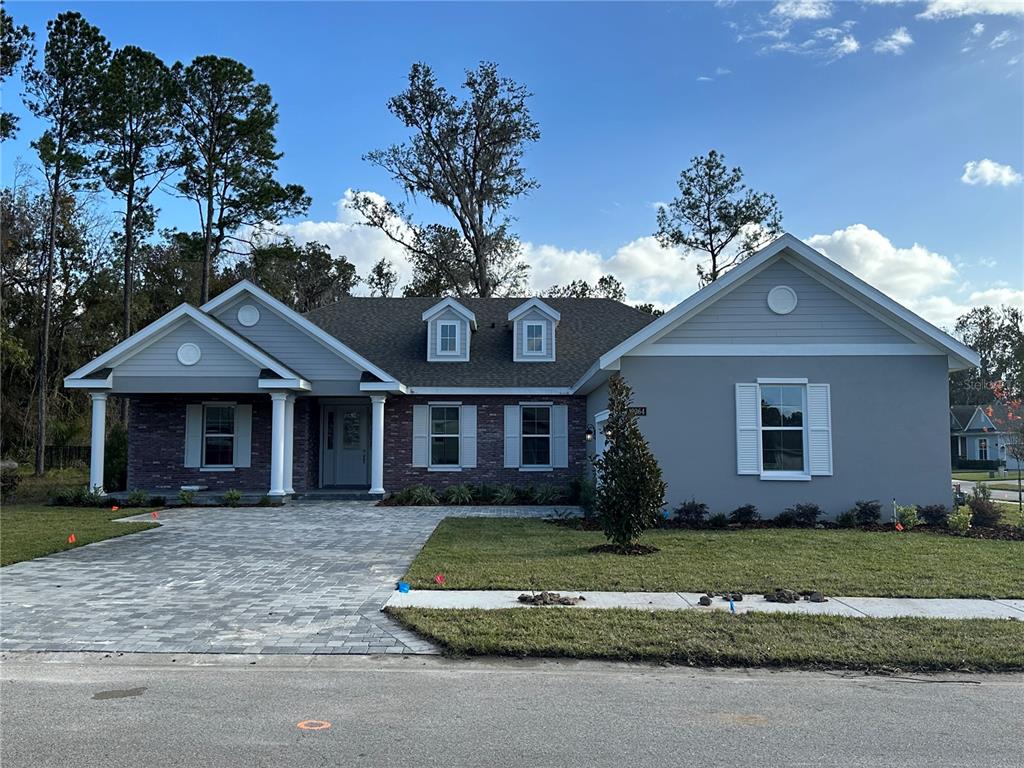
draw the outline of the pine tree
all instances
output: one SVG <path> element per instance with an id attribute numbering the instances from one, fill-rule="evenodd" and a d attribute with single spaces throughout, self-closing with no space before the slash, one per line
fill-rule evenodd
<path id="1" fill-rule="evenodd" d="M 666 484 L 659 465 L 639 428 L 637 415 L 632 406 L 632 389 L 620 375 L 616 374 L 610 381 L 609 416 L 606 427 L 606 446 L 603 453 L 595 462 L 597 473 L 597 510 L 607 538 L 622 550 L 635 546 L 644 530 L 654 526 L 665 501 Z"/>

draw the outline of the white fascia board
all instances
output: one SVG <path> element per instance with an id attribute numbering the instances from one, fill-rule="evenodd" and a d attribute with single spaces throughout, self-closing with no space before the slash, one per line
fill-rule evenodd
<path id="1" fill-rule="evenodd" d="M 113 386 L 112 373 L 103 378 L 81 378 L 73 379 L 69 376 L 64 378 L 64 387 L 71 389 L 112 389 Z"/>
<path id="2" fill-rule="evenodd" d="M 180 305 L 127 339 L 112 348 L 66 377 L 65 382 L 84 379 L 88 374 L 105 367 L 113 367 L 118 362 L 143 348 L 176 327 L 179 322 L 190 319 L 212 335 L 240 354 L 261 367 L 271 369 L 284 379 L 301 379 L 299 375 L 205 313 L 186 303 Z"/>
<path id="3" fill-rule="evenodd" d="M 476 329 L 477 321 L 474 313 L 460 303 L 454 298 L 448 297 L 424 311 L 421 316 L 422 321 L 427 321 L 446 309 L 450 309 L 468 321 L 474 329 Z"/>
<path id="4" fill-rule="evenodd" d="M 572 388 L 566 387 L 414 387 L 408 387 L 408 393 L 415 395 L 525 395 L 537 395 L 561 396 L 573 394 Z"/>
<path id="5" fill-rule="evenodd" d="M 262 390 L 265 389 L 269 390 L 288 389 L 304 391 L 312 390 L 310 382 L 301 378 L 264 379 L 262 378 L 258 380 L 258 388 Z"/>
<path id="6" fill-rule="evenodd" d="M 532 309 L 536 309 L 543 314 L 548 317 L 557 324 L 560 320 L 560 313 L 541 300 L 540 298 L 534 297 L 521 304 L 509 312 L 507 318 L 510 321 L 514 321 Z"/>
<path id="7" fill-rule="evenodd" d="M 382 382 L 361 382 L 359 386 L 360 391 L 373 392 L 398 392 L 404 394 L 408 394 L 409 390 L 406 386 L 397 381 L 384 381 Z"/>
<path id="8" fill-rule="evenodd" d="M 393 380 L 392 376 L 343 343 L 339 340 L 284 304 L 250 281 L 244 279 L 199 308 L 204 312 L 211 312 L 222 306 L 244 292 L 248 292 L 265 304 L 283 319 L 315 339 L 357 367 L 383 380 Z"/>

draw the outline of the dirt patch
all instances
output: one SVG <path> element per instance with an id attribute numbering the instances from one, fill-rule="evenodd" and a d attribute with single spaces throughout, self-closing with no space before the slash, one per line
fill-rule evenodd
<path id="1" fill-rule="evenodd" d="M 140 696 L 148 689 L 145 687 L 140 687 L 136 688 L 101 691 L 94 694 L 91 699 L 98 700 L 104 700 Z"/>
<path id="2" fill-rule="evenodd" d="M 543 591 L 539 593 L 524 593 L 518 596 L 518 602 L 531 605 L 561 605 L 568 606 L 577 604 L 586 599 L 581 595 L 576 597 L 564 596 L 556 592 Z"/>
<path id="3" fill-rule="evenodd" d="M 653 554 L 661 551 L 656 547 L 648 545 L 638 544 L 627 547 L 623 547 L 615 544 L 603 544 L 597 546 L 591 547 L 588 551 L 592 553 L 605 553 L 632 556 L 643 556 Z"/>

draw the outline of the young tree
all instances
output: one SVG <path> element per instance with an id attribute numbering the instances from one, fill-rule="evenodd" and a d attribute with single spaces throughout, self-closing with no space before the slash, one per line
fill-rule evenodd
<path id="1" fill-rule="evenodd" d="M 527 103 L 531 93 L 511 79 L 499 77 L 496 65 L 486 62 L 467 72 L 463 86 L 468 96 L 462 102 L 437 83 L 430 66 L 420 63 L 412 65 L 406 90 L 388 101 L 388 108 L 413 134 L 408 142 L 368 153 L 364 159 L 388 172 L 411 198 L 422 196 L 444 209 L 455 223 L 418 225 L 403 204 L 393 204 L 368 194 L 357 195 L 353 205 L 373 225 L 407 250 L 415 271 L 411 292 L 424 296 L 426 288 L 442 287 L 437 293 L 490 297 L 499 293 L 511 293 L 522 288 L 528 267 L 522 260 L 520 242 L 510 230 L 511 220 L 506 212 L 513 201 L 539 185 L 526 174 L 521 161 L 526 147 L 540 138 L 537 123 L 532 119 Z"/>
<path id="2" fill-rule="evenodd" d="M 657 215 L 658 230 L 655 236 L 663 247 L 679 247 L 704 253 L 711 259 L 708 266 L 697 264 L 697 271 L 702 286 L 712 283 L 759 248 L 781 233 L 781 213 L 773 195 L 751 191 L 742 183 L 743 173 L 739 167 L 727 168 L 724 155 L 712 150 L 705 156 L 694 156 L 689 167 L 681 172 L 678 184 L 680 195 L 667 205 L 659 208 Z"/>
<path id="3" fill-rule="evenodd" d="M 398 282 L 398 275 L 392 263 L 387 258 L 381 258 L 372 268 L 366 280 L 372 296 L 392 297 Z"/>
<path id="4" fill-rule="evenodd" d="M 998 309 L 989 305 L 973 308 L 956 320 L 954 332 L 966 345 L 977 351 L 982 361 L 979 368 L 952 373 L 950 377 L 950 400 L 952 404 L 973 405 L 991 402 L 993 398 L 992 384 L 1002 382 L 1003 389 L 1015 396 L 1024 396 L 1024 313 L 1019 309 L 1007 305 Z"/>
<path id="5" fill-rule="evenodd" d="M 228 282 L 234 282 L 244 277 L 258 284 L 276 298 L 301 313 L 332 303 L 348 295 L 359 281 L 355 267 L 343 255 L 333 257 L 328 246 L 314 241 L 300 246 L 288 237 L 276 242 L 258 242 L 254 244 L 248 257 L 222 276 Z"/>
<path id="6" fill-rule="evenodd" d="M 33 143 L 42 164 L 50 195 L 45 280 L 37 370 L 38 401 L 35 470 L 37 474 L 43 474 L 47 419 L 49 337 L 52 311 L 54 264 L 57 227 L 57 214 L 65 195 L 73 191 L 86 174 L 88 163 L 86 149 L 94 134 L 103 77 L 109 58 L 109 45 L 97 27 L 88 23 L 78 12 L 64 12 L 47 24 L 48 33 L 42 69 L 31 67 L 26 72 L 26 103 L 31 112 L 48 126 L 43 135 Z"/>
<path id="7" fill-rule="evenodd" d="M 134 46 L 127 46 L 114 53 L 103 81 L 97 136 L 101 149 L 99 156 L 99 176 L 112 194 L 125 202 L 122 249 L 123 265 L 122 339 L 132 335 L 131 317 L 136 245 L 139 231 L 151 230 L 155 216 L 150 200 L 152 194 L 175 169 L 172 147 L 174 122 L 177 112 L 174 82 L 169 68 L 154 54 Z"/>
<path id="8" fill-rule="evenodd" d="M 0 5 L 0 85 L 10 77 L 24 60 L 30 60 L 34 57 L 33 34 L 27 26 L 16 26 L 4 7 Z M 10 112 L 0 111 L 0 140 L 7 140 L 16 137 L 18 118 Z"/>
<path id="9" fill-rule="evenodd" d="M 584 280 L 574 280 L 563 286 L 555 285 L 544 292 L 544 296 L 556 298 L 609 298 L 620 302 L 625 300 L 626 292 L 619 280 L 612 275 L 603 275 L 593 285 Z"/>
<path id="10" fill-rule="evenodd" d="M 238 234 L 243 227 L 256 228 L 307 211 L 310 201 L 303 188 L 297 185 L 282 185 L 273 178 L 282 154 L 276 150 L 275 129 L 279 118 L 268 85 L 256 83 L 251 69 L 233 59 L 202 55 L 186 66 L 175 64 L 173 71 L 181 99 L 177 133 L 183 177 L 176 187 L 180 193 L 197 204 L 204 241 L 200 302 L 209 299 L 211 274 L 218 257 L 229 250 L 225 244 L 230 239 L 239 239 Z"/>
<path id="11" fill-rule="evenodd" d="M 615 374 L 609 381 L 609 416 L 606 427 L 606 444 L 603 454 L 595 460 L 597 486 L 596 505 L 606 537 L 622 551 L 635 546 L 643 532 L 656 524 L 659 512 L 664 505 L 666 487 L 659 464 L 650 449 L 638 425 L 638 417 L 632 406 L 632 389 L 620 374 Z"/>

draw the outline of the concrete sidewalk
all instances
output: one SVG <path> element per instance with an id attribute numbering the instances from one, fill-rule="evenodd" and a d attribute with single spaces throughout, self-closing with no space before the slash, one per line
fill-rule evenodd
<path id="1" fill-rule="evenodd" d="M 751 594 L 734 603 L 736 613 L 760 612 L 883 618 L 910 617 L 957 619 L 979 618 L 1024 620 L 1024 599 L 987 600 L 983 599 L 936 599 L 857 597 L 829 597 L 827 602 L 815 603 L 802 600 L 795 603 L 768 602 L 759 594 Z M 584 592 L 563 590 L 558 594 L 571 597 L 582 596 L 586 599 L 575 606 L 560 606 L 555 607 L 602 609 L 621 608 L 645 610 L 731 610 L 728 602 L 717 596 L 710 607 L 697 604 L 702 593 L 669 592 L 663 593 L 637 592 Z M 453 609 L 498 609 L 535 607 L 518 602 L 518 596 L 531 590 L 499 591 L 413 590 L 407 593 L 393 592 L 384 607 L 407 607 Z"/>

